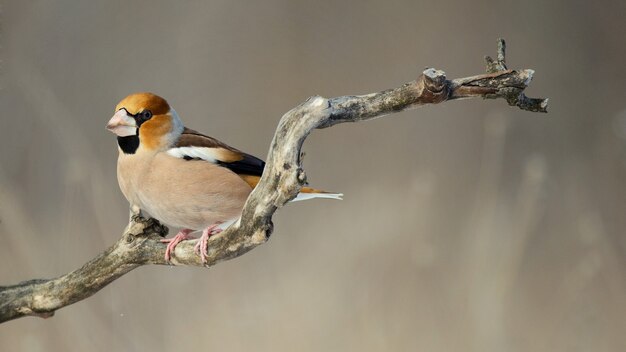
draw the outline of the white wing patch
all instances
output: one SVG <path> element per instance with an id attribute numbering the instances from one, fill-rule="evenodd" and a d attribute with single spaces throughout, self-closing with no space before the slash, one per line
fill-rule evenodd
<path id="1" fill-rule="evenodd" d="M 215 148 L 201 147 L 179 147 L 175 148 L 172 148 L 167 151 L 167 153 L 175 157 L 180 158 L 184 158 L 186 157 L 194 159 L 201 159 L 213 163 L 217 163 L 219 156 L 218 152 Z"/>

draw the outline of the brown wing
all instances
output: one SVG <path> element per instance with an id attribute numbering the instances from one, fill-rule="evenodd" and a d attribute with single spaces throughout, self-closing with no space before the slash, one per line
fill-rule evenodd
<path id="1" fill-rule="evenodd" d="M 175 145 L 168 151 L 168 154 L 188 160 L 202 160 L 216 164 L 227 168 L 240 175 L 261 176 L 266 163 L 258 158 L 240 151 L 214 138 L 202 134 L 192 129 L 185 128 Z"/>

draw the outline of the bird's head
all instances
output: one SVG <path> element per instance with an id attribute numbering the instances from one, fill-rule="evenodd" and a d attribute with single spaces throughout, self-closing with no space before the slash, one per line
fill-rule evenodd
<path id="1" fill-rule="evenodd" d="M 118 136 L 118 143 L 125 153 L 132 154 L 140 147 L 147 150 L 160 150 L 171 146 L 182 132 L 184 128 L 182 123 L 176 112 L 170 107 L 166 100 L 152 93 L 135 93 L 124 98 L 117 104 L 115 113 L 108 123 L 106 128 Z"/>

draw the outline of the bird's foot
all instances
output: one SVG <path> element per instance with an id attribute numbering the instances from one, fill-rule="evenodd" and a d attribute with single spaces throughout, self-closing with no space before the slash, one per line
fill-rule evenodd
<path id="1" fill-rule="evenodd" d="M 197 244 L 193 247 L 196 253 L 201 256 L 202 262 L 203 264 L 207 262 L 208 254 L 208 250 L 207 248 L 208 244 L 208 240 L 211 236 L 219 233 L 223 231 L 222 229 L 217 227 L 221 224 L 221 221 L 210 226 L 203 230 L 202 235 Z"/>
<path id="2" fill-rule="evenodd" d="M 195 238 L 189 235 L 194 230 L 187 229 L 183 229 L 177 234 L 171 238 L 159 240 L 163 243 L 167 243 L 165 254 L 165 260 L 169 263 L 171 258 L 171 254 L 172 254 L 176 246 L 181 242 L 185 240 L 193 239 Z"/>

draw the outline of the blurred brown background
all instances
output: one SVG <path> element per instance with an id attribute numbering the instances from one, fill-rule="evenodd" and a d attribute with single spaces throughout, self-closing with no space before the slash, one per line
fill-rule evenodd
<path id="1" fill-rule="evenodd" d="M 497 37 L 507 38 L 509 67 L 537 70 L 528 95 L 550 97 L 550 114 L 540 115 L 509 108 L 504 101 L 462 101 L 427 107 L 367 123 L 343 125 L 313 133 L 306 143 L 305 167 L 312 185 L 345 192 L 345 201 L 313 201 L 291 205 L 277 212 L 275 233 L 269 243 L 242 257 L 207 270 L 189 268 L 143 267 L 125 276 L 87 300 L 63 309 L 51 320 L 26 318 L 0 325 L 1 351 L 144 351 L 148 350 L 305 351 L 626 351 L 626 75 L 626 2 L 548 1 L 363 1 L 343 2 L 279 0 L 242 4 L 236 2 L 12 1 L 2 4 L 0 171 L 0 284 L 8 284 L 31 278 L 53 277 L 75 269 L 117 240 L 127 221 L 127 203 L 118 189 L 115 173 L 117 153 L 115 138 L 103 128 L 119 99 L 134 91 L 152 91 L 166 97 L 188 125 L 264 158 L 279 116 L 311 95 L 333 96 L 366 93 L 394 87 L 412 79 L 426 66 L 442 69 L 452 78 L 483 73 L 483 54 L 495 55 Z"/>

